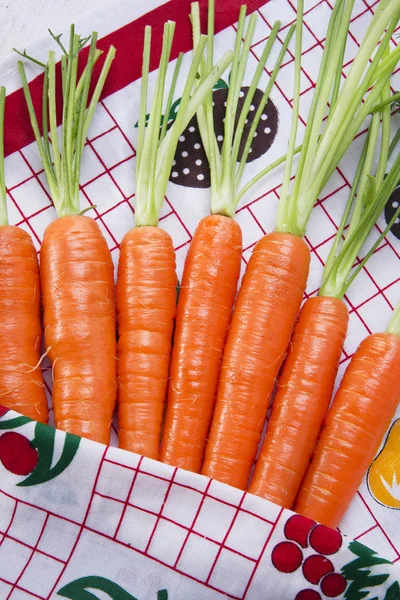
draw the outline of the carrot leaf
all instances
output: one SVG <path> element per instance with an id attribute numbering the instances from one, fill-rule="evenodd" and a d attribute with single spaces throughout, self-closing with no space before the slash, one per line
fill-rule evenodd
<path id="1" fill-rule="evenodd" d="M 42 95 L 41 129 L 35 112 L 23 61 L 19 61 L 18 66 L 31 123 L 54 205 L 58 216 L 79 214 L 79 185 L 82 156 L 91 121 L 115 54 L 115 48 L 111 46 L 108 51 L 100 74 L 91 97 L 89 92 L 92 78 L 93 68 L 102 52 L 96 47 L 98 33 L 94 32 L 89 36 L 83 38 L 76 34 L 74 26 L 71 24 L 68 51 L 61 41 L 61 35 L 55 35 L 49 30 L 50 34 L 62 51 L 61 66 L 61 78 L 63 105 L 62 110 L 61 136 L 59 140 L 57 121 L 56 88 L 57 89 L 55 55 L 50 49 L 46 65 L 24 53 L 18 52 L 21 56 L 34 62 L 44 69 L 44 77 Z M 90 40 L 90 45 L 87 62 L 80 77 L 78 77 L 78 67 L 79 53 Z"/>
<path id="2" fill-rule="evenodd" d="M 8 225 L 8 219 L 6 195 L 5 175 L 4 168 L 4 116 L 5 110 L 6 90 L 4 86 L 1 86 L 0 89 L 0 226 Z"/>
<path id="3" fill-rule="evenodd" d="M 326 296 L 342 297 L 391 228 L 400 213 L 400 209 L 395 213 L 385 229 L 354 269 L 354 263 L 368 236 L 390 197 L 400 181 L 400 153 L 396 158 L 386 177 L 381 177 L 381 173 L 385 171 L 389 154 L 388 150 L 390 140 L 387 134 L 385 122 L 385 116 L 375 111 L 360 159 L 353 184 L 340 225 L 323 272 L 323 282 L 319 291 L 319 295 Z M 372 167 L 376 151 L 378 147 L 379 121 L 382 117 L 382 128 L 380 152 L 376 176 L 372 176 Z M 352 213 L 346 235 L 344 235 L 346 225 L 351 211 Z M 382 99 L 390 93 L 388 85 Z M 386 110 L 386 104 L 382 103 L 382 111 Z M 382 156 L 385 162 L 383 167 Z"/>
<path id="4" fill-rule="evenodd" d="M 138 138 L 136 178 L 136 193 L 135 210 L 136 226 L 157 226 L 179 138 L 193 116 L 209 92 L 232 61 L 232 52 L 228 51 L 212 69 L 197 81 L 197 85 L 192 93 L 199 70 L 207 40 L 206 36 L 200 36 L 185 83 L 181 99 L 176 108 L 176 116 L 168 130 L 168 116 L 173 108 L 172 100 L 179 73 L 182 57 L 178 57 L 172 79 L 172 83 L 166 103 L 166 109 L 163 117 L 163 106 L 166 84 L 166 79 L 175 26 L 175 22 L 167 22 L 164 27 L 162 50 L 151 109 L 147 119 L 147 98 L 150 57 L 151 35 L 151 27 L 146 27 L 144 44 Z"/>
<path id="5" fill-rule="evenodd" d="M 313 207 L 319 195 L 350 145 L 365 119 L 379 100 L 400 57 L 400 49 L 389 50 L 390 39 L 400 18 L 400 0 L 381 0 L 378 5 L 342 87 L 340 88 L 342 66 L 354 0 L 337 0 L 332 11 L 327 33 L 322 60 L 310 110 L 292 191 L 288 190 L 289 160 L 286 171 L 277 221 L 277 231 L 284 231 L 303 236 Z M 363 196 L 361 192 L 355 212 L 359 213 Z M 324 130 L 322 127 L 328 111 L 328 117 Z M 378 180 L 378 184 L 383 176 L 380 170 Z M 297 127 L 297 122 L 293 122 L 294 133 Z M 364 178 L 360 181 L 365 185 L 368 178 Z"/>
<path id="6" fill-rule="evenodd" d="M 247 27 L 245 26 L 246 6 L 242 6 L 240 10 L 234 49 L 234 54 L 228 85 L 224 82 L 217 87 L 228 88 L 224 122 L 224 139 L 221 152 L 219 148 L 214 129 L 212 90 L 207 96 L 197 113 L 197 119 L 204 149 L 210 166 L 211 188 L 211 213 L 233 217 L 239 201 L 249 186 L 239 191 L 240 182 L 256 131 L 263 113 L 294 30 L 290 28 L 284 44 L 253 119 L 248 135 L 244 139 L 244 129 L 252 106 L 252 102 L 281 25 L 279 21 L 275 23 L 262 51 L 260 59 L 243 101 L 242 107 L 239 112 L 239 99 L 243 95 L 242 88 L 257 20 L 255 12 L 250 16 Z M 214 50 L 214 1 L 210 0 L 208 6 L 208 26 L 207 61 L 202 62 L 200 72 L 203 76 L 205 72 L 209 71 Z M 195 48 L 201 35 L 200 28 L 200 11 L 198 2 L 193 2 L 191 16 L 194 44 Z M 244 149 L 239 162 L 238 158 L 240 149 L 244 142 Z"/>
<path id="7" fill-rule="evenodd" d="M 391 333 L 400 336 L 400 301 L 399 301 L 395 309 L 392 317 L 388 325 L 387 329 L 387 333 Z"/>

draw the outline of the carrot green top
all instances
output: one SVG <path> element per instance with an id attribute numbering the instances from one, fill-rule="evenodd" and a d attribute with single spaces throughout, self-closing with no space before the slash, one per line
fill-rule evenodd
<path id="1" fill-rule="evenodd" d="M 8 225 L 8 219 L 6 199 L 6 187 L 5 183 L 4 162 L 4 119 L 5 105 L 6 91 L 5 87 L 1 86 L 0 89 L 0 226 Z"/>
<path id="2" fill-rule="evenodd" d="M 210 167 L 211 183 L 211 213 L 233 217 L 239 200 L 248 188 L 239 190 L 239 185 L 257 128 L 268 100 L 295 27 L 289 29 L 270 78 L 257 108 L 245 141 L 244 140 L 244 130 L 250 110 L 254 110 L 252 103 L 257 87 L 281 25 L 279 21 L 275 23 L 265 45 L 258 64 L 243 102 L 243 106 L 238 116 L 239 100 L 257 20 L 255 12 L 250 16 L 246 32 L 245 28 L 246 6 L 241 6 L 235 41 L 234 52 L 227 97 L 224 124 L 224 139 L 221 152 L 219 148 L 214 128 L 212 90 L 207 96 L 203 104 L 197 112 L 197 116 L 201 137 Z M 208 0 L 208 33 L 207 56 L 200 65 L 200 72 L 202 76 L 211 70 L 214 50 L 214 0 Z M 193 2 L 191 16 L 193 31 L 194 46 L 197 47 L 201 38 L 200 29 L 200 12 L 198 2 Z M 239 150 L 244 141 L 244 147 L 239 161 Z"/>
<path id="3" fill-rule="evenodd" d="M 387 175 L 385 176 L 388 160 L 390 156 L 390 105 L 384 101 L 390 97 L 390 83 L 388 82 L 382 93 L 381 111 L 374 112 L 343 216 L 329 254 L 323 273 L 323 282 L 319 291 L 319 295 L 342 297 L 363 267 L 390 229 L 400 213 L 400 207 L 395 213 L 386 228 L 366 254 L 357 267 L 353 270 L 354 263 L 370 232 L 400 180 L 400 153 L 396 158 Z M 381 132 L 378 164 L 374 177 L 372 173 L 372 166 L 378 143 L 380 128 Z"/>
<path id="4" fill-rule="evenodd" d="M 365 119 L 379 98 L 400 57 L 400 45 L 393 52 L 388 52 L 390 40 L 400 17 L 400 0 L 381 0 L 377 7 L 344 83 L 341 88 L 343 59 L 354 0 L 336 0 L 329 23 L 319 74 L 314 92 L 292 190 L 290 184 L 294 155 L 299 149 L 295 149 L 299 111 L 301 60 L 301 37 L 304 0 L 299 0 L 297 10 L 295 72 L 292 126 L 280 200 L 276 227 L 277 231 L 288 232 L 303 236 L 313 207 L 319 195 L 347 150 Z M 328 102 L 331 106 L 325 128 L 321 134 Z M 269 171 L 275 163 L 260 173 L 257 179 Z"/>
<path id="5" fill-rule="evenodd" d="M 391 321 L 390 321 L 386 331 L 389 333 L 392 333 L 396 335 L 400 336 L 400 301 L 399 301 L 394 311 Z"/>
<path id="6" fill-rule="evenodd" d="M 232 51 L 226 52 L 219 62 L 200 78 L 193 93 L 192 92 L 207 39 L 207 36 L 201 36 L 195 50 L 191 66 L 186 81 L 176 117 L 171 127 L 167 131 L 168 117 L 170 113 L 173 97 L 182 59 L 182 54 L 178 58 L 166 104 L 163 118 L 162 114 L 167 70 L 176 23 L 169 21 L 164 26 L 162 50 L 151 109 L 147 119 L 146 111 L 150 57 L 151 27 L 146 26 L 144 44 L 138 137 L 136 177 L 137 183 L 135 208 L 136 226 L 157 225 L 179 137 L 205 98 L 232 60 Z"/>
<path id="7" fill-rule="evenodd" d="M 89 94 L 93 68 L 101 53 L 96 47 L 98 33 L 94 32 L 84 39 L 75 33 L 74 25 L 71 24 L 68 51 L 61 41 L 61 35 L 55 36 L 50 32 L 62 51 L 61 66 L 63 103 L 61 133 L 61 143 L 57 131 L 56 88 L 56 76 L 55 53 L 50 49 L 48 56 L 48 62 L 44 64 L 30 57 L 25 52 L 21 54 L 44 68 L 44 78 L 42 100 L 42 130 L 40 130 L 35 112 L 23 62 L 19 61 L 18 65 L 32 126 L 54 205 L 59 216 L 79 214 L 79 188 L 81 161 L 85 143 L 92 118 L 115 54 L 115 48 L 110 46 L 95 88 L 90 99 Z M 78 63 L 79 53 L 90 39 L 90 45 L 87 62 L 81 76 L 78 78 Z"/>

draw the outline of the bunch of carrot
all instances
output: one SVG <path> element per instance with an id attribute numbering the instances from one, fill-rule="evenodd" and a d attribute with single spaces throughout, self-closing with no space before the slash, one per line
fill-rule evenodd
<path id="1" fill-rule="evenodd" d="M 122 239 L 115 302 L 112 259 L 96 222 L 79 211 L 80 164 L 90 124 L 116 50 L 110 47 L 91 97 L 89 92 L 93 68 L 101 53 L 96 47 L 97 35 L 81 40 L 72 26 L 68 49 L 54 36 L 61 49 L 62 129 L 60 142 L 57 133 L 55 52 L 50 51 L 44 70 L 42 115 L 39 127 L 22 61 L 19 66 L 29 114 L 58 218 L 46 229 L 39 257 L 46 349 L 53 366 L 53 402 L 57 427 L 108 444 L 111 422 L 118 395 L 119 439 L 122 447 L 245 489 L 331 526 L 338 525 L 390 423 L 400 397 L 400 306 L 396 310 L 386 333 L 372 335 L 362 343 L 349 364 L 329 412 L 329 406 L 348 323 L 348 312 L 342 298 L 380 240 L 370 250 L 355 271 L 351 271 L 368 235 L 400 179 L 400 154 L 384 177 L 397 137 L 390 143 L 390 78 L 400 56 L 400 47 L 390 52 L 389 42 L 400 18 L 400 0 L 381 0 L 346 79 L 341 86 L 342 65 L 354 0 L 336 0 L 330 20 L 321 65 L 302 146 L 295 147 L 299 117 L 303 0 L 298 0 L 297 24 L 290 29 L 246 137 L 243 132 L 257 86 L 281 24 L 275 23 L 239 112 L 238 104 L 257 18 L 252 14 L 245 29 L 246 8 L 241 8 L 234 49 L 214 65 L 214 1 L 209 0 L 208 35 L 201 35 L 199 4 L 192 4 L 194 54 L 174 122 L 168 122 L 182 59 L 177 60 L 170 91 L 164 98 L 175 23 L 165 23 L 160 61 L 151 108 L 147 115 L 151 28 L 145 30 L 136 169 L 135 227 Z M 0 402 L 45 423 L 48 413 L 41 371 L 40 283 L 37 257 L 28 234 L 7 224 L 4 151 L 0 145 L 0 271 L 6 292 L 0 299 L 3 321 L 0 342 Z M 157 225 L 178 140 L 195 113 L 211 172 L 211 215 L 200 221 L 188 252 L 177 307 L 174 241 Z M 370 112 L 373 116 L 352 189 L 324 273 L 319 295 L 306 301 L 300 310 L 308 276 L 310 252 L 303 238 L 315 202 Z M 258 124 L 294 31 L 296 36 L 293 114 L 287 155 L 269 165 L 239 190 L 239 185 Z M 266 234 L 255 246 L 236 298 L 240 270 L 242 233 L 233 216 L 241 197 L 262 177 L 284 162 L 285 166 L 275 233 Z M 224 143 L 220 152 L 214 132 L 212 90 L 220 75 L 232 63 L 224 126 Z M 272 412 L 253 476 L 249 481 L 274 388 L 278 380 Z M 78 76 L 78 56 L 90 38 L 87 64 Z M 23 336 L 14 336 L 17 315 L 26 322 Z M 5 90 L 0 91 L 0 124 L 3 129 Z M 299 162 L 291 185 L 294 156 L 299 153 Z M 378 169 L 373 170 L 374 157 L 379 147 Z"/>

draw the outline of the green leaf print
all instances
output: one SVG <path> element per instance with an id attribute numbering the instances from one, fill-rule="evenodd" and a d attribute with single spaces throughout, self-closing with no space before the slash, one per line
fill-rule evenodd
<path id="1" fill-rule="evenodd" d="M 373 566 L 385 564 L 391 565 L 391 562 L 378 556 L 375 552 L 357 541 L 351 541 L 348 548 L 355 554 L 357 558 L 343 567 L 341 571 L 347 581 L 351 582 L 345 593 L 344 598 L 347 600 L 362 600 L 370 595 L 370 589 L 383 584 L 389 578 L 390 574 L 373 574 Z M 387 596 L 384 600 L 400 600 L 400 597 L 392 596 Z"/>
<path id="2" fill-rule="evenodd" d="M 394 582 L 387 591 L 384 600 L 400 600 L 400 586 L 398 582 Z"/>
<path id="3" fill-rule="evenodd" d="M 76 454 L 80 443 L 80 438 L 71 434 L 65 434 L 64 445 L 61 455 L 57 463 L 52 467 L 51 465 L 54 451 L 56 430 L 38 422 L 35 427 L 35 437 L 32 441 L 32 445 L 37 448 L 38 454 L 38 462 L 34 471 L 24 480 L 16 485 L 23 487 L 41 484 L 51 480 L 59 475 L 70 465 Z"/>
<path id="4" fill-rule="evenodd" d="M 31 419 L 27 417 L 21 416 L 13 418 L 12 419 L 0 420 L 0 430 L 7 430 L 17 428 L 22 426 L 32 421 L 31 420 Z"/>
<path id="5" fill-rule="evenodd" d="M 110 597 L 110 600 L 139 600 L 127 592 L 119 585 L 105 578 L 97 576 L 87 576 L 76 580 L 66 585 L 60 590 L 58 591 L 58 595 L 71 600 L 98 600 L 98 596 L 95 594 L 96 590 L 104 592 Z M 168 591 L 164 589 L 158 592 L 157 596 L 157 600 L 168 600 Z"/>

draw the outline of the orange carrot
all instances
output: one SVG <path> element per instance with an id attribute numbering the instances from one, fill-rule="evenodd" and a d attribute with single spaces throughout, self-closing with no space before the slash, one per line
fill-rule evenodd
<path id="1" fill-rule="evenodd" d="M 205 441 L 211 420 L 220 362 L 240 272 L 242 235 L 239 225 L 231 218 L 212 214 L 201 221 L 195 232 L 185 263 L 178 306 L 175 337 L 172 355 L 167 412 L 160 460 L 198 473 L 201 466 Z"/>
<path id="2" fill-rule="evenodd" d="M 119 426 L 119 444 L 121 448 L 129 449 L 148 457 L 158 459 L 159 453 L 160 433 L 168 380 L 171 344 L 176 307 L 176 282 L 175 253 L 172 240 L 168 233 L 157 227 L 139 227 L 131 230 L 126 234 L 121 243 L 117 285 L 118 328 L 119 332 L 118 351 Z"/>
<path id="3" fill-rule="evenodd" d="M 72 24 L 68 49 L 63 48 L 63 106 L 61 148 L 59 143 L 56 114 L 56 73 L 54 52 L 50 50 L 44 74 L 42 116 L 42 133 L 39 127 L 23 64 L 19 61 L 19 69 L 31 122 L 52 198 L 58 217 L 45 231 L 42 245 L 40 270 L 43 298 L 45 342 L 53 368 L 53 402 L 56 426 L 61 429 L 105 444 L 109 444 L 111 424 L 116 398 L 116 334 L 113 263 L 106 241 L 96 222 L 80 213 L 80 194 L 79 189 L 80 167 L 85 140 L 96 105 L 115 54 L 115 49 L 110 46 L 97 82 L 90 99 L 91 76 L 94 64 L 101 54 L 96 47 L 97 37 L 96 32 L 84 40 L 77 35 Z M 90 46 L 86 65 L 79 80 L 77 74 L 79 51 L 90 38 Z M 52 36 L 60 46 L 60 36 Z"/>
<path id="4" fill-rule="evenodd" d="M 119 443 L 121 447 L 155 459 L 159 458 L 159 450 L 162 420 L 166 396 L 176 305 L 176 290 L 177 280 L 173 242 L 170 235 L 157 226 L 179 138 L 206 95 L 231 61 L 231 53 L 227 53 L 209 73 L 197 81 L 197 75 L 206 42 L 204 36 L 196 49 L 176 116 L 167 131 L 167 124 L 182 57 L 178 57 L 165 109 L 166 118 L 161 115 L 163 104 L 167 69 L 174 33 L 175 23 L 170 21 L 164 25 L 163 43 L 153 102 L 146 123 L 148 81 L 150 61 L 151 27 L 146 27 L 145 31 L 137 153 L 135 212 L 136 227 L 126 234 L 122 242 L 118 271 L 117 301 L 119 338 L 118 347 L 119 418 Z M 196 81 L 196 89 L 191 93 Z"/>
<path id="5" fill-rule="evenodd" d="M 60 429 L 104 443 L 109 443 L 110 429 L 116 396 L 116 345 L 113 264 L 106 241 L 95 221 L 88 216 L 59 217 L 46 228 L 42 244 L 40 269 L 43 293 L 45 341 L 53 367 L 53 401 L 56 425 Z"/>
<path id="6" fill-rule="evenodd" d="M 312 459 L 299 493 L 295 506 L 297 512 L 331 527 L 336 527 L 340 522 L 356 492 L 368 467 L 372 461 L 395 412 L 400 398 L 400 336 L 392 333 L 381 333 L 371 335 L 362 342 L 350 362 L 328 414 Z"/>
<path id="7" fill-rule="evenodd" d="M 342 300 L 332 297 L 316 297 L 307 300 L 302 309 L 291 340 L 289 353 L 280 376 L 266 435 L 249 489 L 251 493 L 261 496 L 286 508 L 291 508 L 307 467 L 331 397 L 348 323 L 348 311 Z"/>
<path id="8" fill-rule="evenodd" d="M 224 352 L 215 411 L 206 452 L 202 473 L 241 489 L 245 489 L 258 446 L 275 380 L 285 355 L 294 323 L 298 313 L 305 288 L 309 268 L 310 254 L 307 244 L 298 236 L 281 233 L 272 233 L 265 236 L 256 244 L 246 270 L 236 304 Z"/>
<path id="9" fill-rule="evenodd" d="M 0 280 L 1 284 L 0 301 L 1 326 L 0 331 L 0 403 L 26 416 L 44 423 L 48 421 L 48 409 L 45 389 L 40 364 L 41 338 L 41 304 L 38 260 L 36 251 L 30 236 L 25 230 L 8 225 L 7 199 L 4 172 L 4 120 L 6 97 L 6 91 L 3 85 L 0 89 Z"/>
<path id="10" fill-rule="evenodd" d="M 37 254 L 29 234 L 20 228 L 6 225 L 0 227 L 0 278 L 1 282 L 0 305 L 1 322 L 0 337 L 0 403 L 26 416 L 46 424 L 48 417 L 47 400 L 40 365 L 41 343 L 41 321 L 40 316 L 41 306 L 39 272 Z"/>
<path id="11" fill-rule="evenodd" d="M 257 19 L 255 14 L 251 15 L 245 32 L 246 6 L 241 6 L 224 121 L 224 144 L 220 152 L 215 134 L 213 121 L 212 96 L 207 97 L 197 115 L 200 132 L 210 165 L 211 183 L 211 215 L 202 220 L 196 230 L 186 259 L 177 314 L 175 342 L 172 355 L 166 419 L 161 451 L 161 461 L 197 472 L 201 467 L 217 389 L 220 364 L 236 292 L 241 263 L 242 234 L 239 226 L 233 219 L 240 195 L 237 188 L 258 126 L 262 122 L 263 112 L 294 29 L 290 28 L 269 81 L 256 110 L 254 96 L 258 83 L 280 27 L 280 22 L 275 23 L 261 55 L 259 64 L 239 110 L 241 88 Z M 209 0 L 209 33 L 207 56 L 209 62 L 213 58 L 213 37 L 214 1 Z M 200 12 L 198 3 L 193 3 L 191 16 L 195 46 L 200 38 Z M 249 120 L 251 124 L 248 134 L 244 136 L 244 127 Z M 243 153 L 239 161 L 239 148 Z"/>
<path id="12" fill-rule="evenodd" d="M 333 243 L 324 269 L 318 297 L 307 300 L 302 309 L 292 337 L 289 353 L 280 377 L 265 438 L 256 467 L 249 491 L 287 508 L 291 508 L 307 468 L 331 398 L 342 349 L 348 327 L 348 311 L 341 298 L 360 270 L 353 271 L 353 264 L 371 230 L 397 184 L 397 176 L 393 178 L 398 168 L 396 164 L 384 181 L 390 142 L 390 104 L 383 111 L 374 114 L 341 222 Z M 381 148 L 377 173 L 373 173 L 373 160 L 378 144 L 381 118 L 382 123 Z M 376 186 L 366 202 L 365 190 L 368 179 L 374 176 Z M 390 81 L 386 85 L 385 97 L 390 95 Z M 362 267 L 372 252 L 362 261 Z"/>
<path id="13" fill-rule="evenodd" d="M 314 205 L 335 168 L 343 156 L 368 113 L 372 109 L 397 61 L 397 56 L 390 52 L 385 67 L 385 76 L 363 103 L 363 97 L 372 81 L 387 49 L 398 18 L 397 7 L 383 2 L 380 17 L 374 17 L 344 85 L 340 88 L 341 71 L 353 3 L 336 2 L 329 23 L 321 66 L 308 117 L 302 147 L 295 149 L 299 117 L 301 72 L 303 0 L 299 0 L 297 7 L 293 110 L 292 123 L 276 225 L 276 233 L 266 237 L 256 245 L 246 270 L 238 297 L 225 347 L 215 409 L 202 473 L 245 489 L 256 452 L 276 377 L 285 355 L 305 287 L 310 259 L 308 249 L 302 240 Z M 243 188 L 242 193 L 280 163 L 276 161 L 258 174 Z M 295 177 L 291 184 L 294 154 L 299 150 L 300 155 Z M 331 108 L 326 127 L 321 131 L 328 103 Z M 381 39 L 373 64 L 368 60 Z M 364 70 L 368 67 L 370 75 L 363 77 Z"/>

